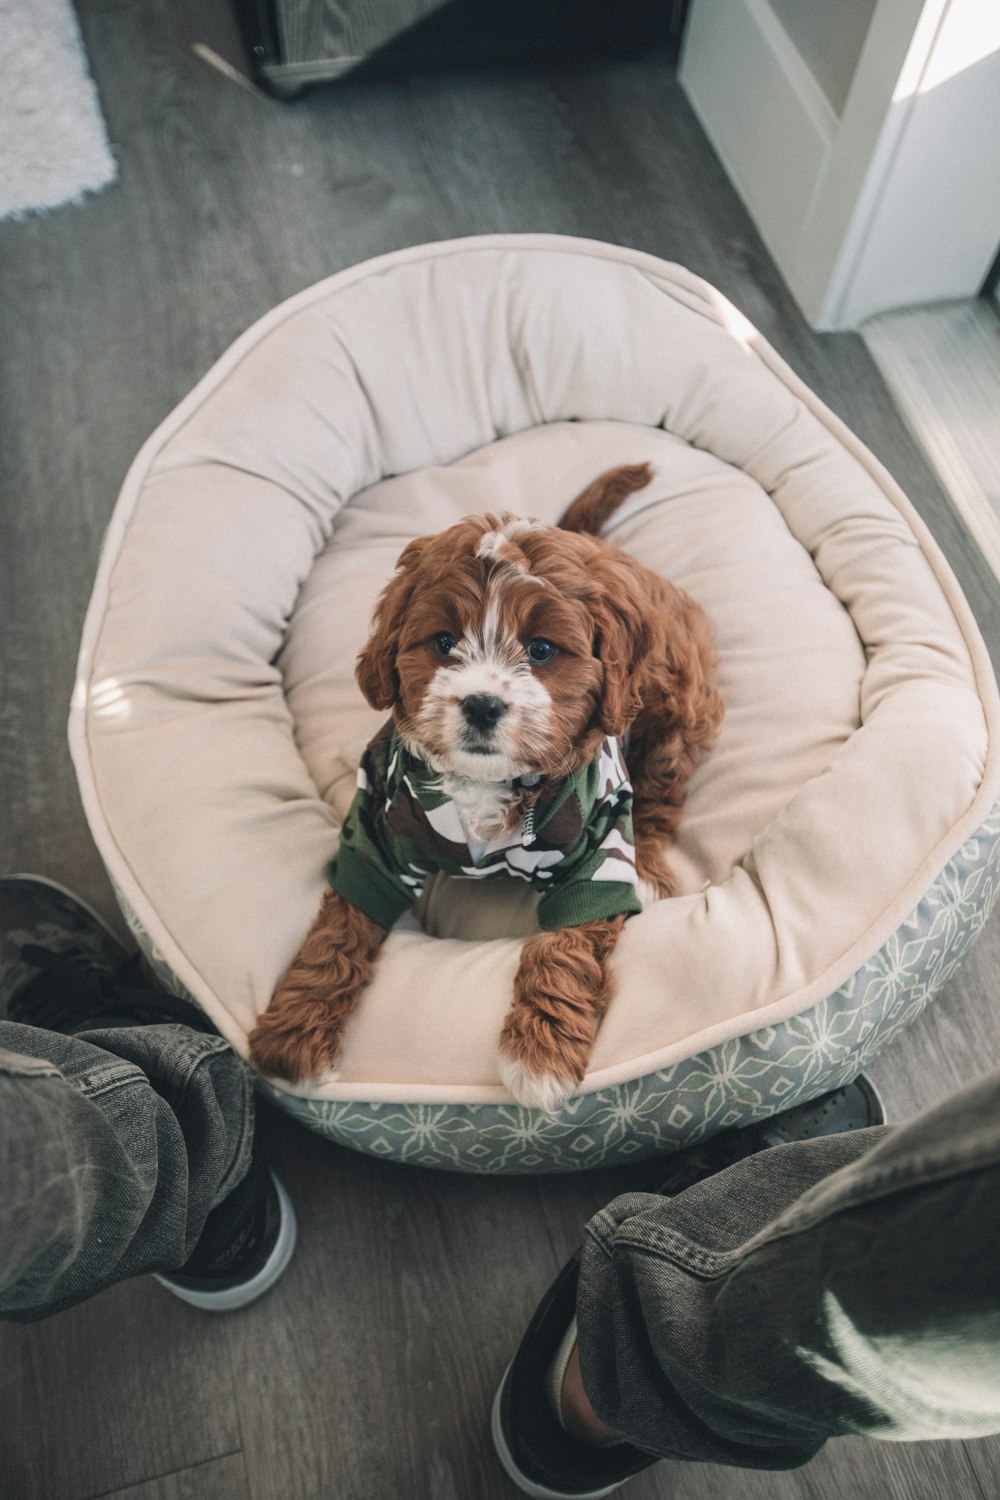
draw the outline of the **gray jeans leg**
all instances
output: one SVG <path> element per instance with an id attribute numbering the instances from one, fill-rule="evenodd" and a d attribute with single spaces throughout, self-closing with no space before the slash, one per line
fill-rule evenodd
<path id="1" fill-rule="evenodd" d="M 191 1253 L 210 1210 L 240 1182 L 249 1164 L 253 1135 L 253 1097 L 249 1071 L 223 1039 L 174 1024 L 94 1031 L 71 1037 L 0 1020 L 0 1318 L 27 1322 L 67 1308 L 128 1277 L 181 1266 Z"/>
<path id="2" fill-rule="evenodd" d="M 584 1388 L 602 1420 L 638 1446 L 658 1455 L 757 1468 L 791 1468 L 808 1461 L 830 1436 L 852 1433 L 899 1440 L 987 1435 L 1000 1431 L 1000 1075 L 998 1071 L 904 1126 L 886 1127 L 776 1147 L 737 1164 L 672 1199 L 637 1193 L 618 1198 L 588 1225 L 577 1298 Z"/>

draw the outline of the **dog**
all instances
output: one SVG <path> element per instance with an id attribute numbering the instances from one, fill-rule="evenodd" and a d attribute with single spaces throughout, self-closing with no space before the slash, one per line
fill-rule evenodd
<path id="1" fill-rule="evenodd" d="M 557 527 L 508 514 L 468 517 L 443 532 L 411 541 L 377 604 L 371 634 L 357 660 L 356 679 L 368 703 L 392 716 L 368 747 L 318 918 L 250 1037 L 251 1058 L 263 1073 L 294 1082 L 334 1067 L 344 1026 L 370 975 L 387 932 L 436 869 L 480 879 L 497 874 L 530 879 L 540 892 L 539 932 L 524 941 L 512 1000 L 499 1041 L 499 1075 L 518 1103 L 553 1113 L 581 1083 L 610 993 L 609 959 L 628 916 L 640 910 L 636 877 L 661 899 L 676 892 L 664 849 L 677 828 L 687 779 L 718 731 L 724 707 L 715 683 L 716 654 L 706 614 L 686 593 L 599 537 L 600 530 L 629 494 L 648 485 L 653 471 L 642 463 L 608 471 L 576 498 Z"/>

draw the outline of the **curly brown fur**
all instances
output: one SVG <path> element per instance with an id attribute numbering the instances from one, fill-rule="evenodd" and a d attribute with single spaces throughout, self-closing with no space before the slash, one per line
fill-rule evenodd
<path id="1" fill-rule="evenodd" d="M 654 474 L 649 463 L 621 467 L 601 474 L 573 501 L 558 523 L 561 530 L 581 532 L 598 536 L 604 525 L 630 494 L 648 485 Z"/>
<path id="2" fill-rule="evenodd" d="M 320 912 L 301 949 L 249 1039 L 251 1058 L 263 1073 L 295 1082 L 333 1067 L 340 1049 L 342 1029 L 361 991 L 370 980 L 374 962 L 387 932 L 334 891 L 326 892 Z"/>
<path id="3" fill-rule="evenodd" d="M 686 783 L 704 752 L 712 746 L 724 715 L 724 705 L 714 681 L 717 658 L 708 622 L 699 605 L 681 590 L 631 557 L 602 542 L 605 585 L 614 596 L 628 595 L 646 622 L 646 637 L 641 657 L 631 676 L 621 678 L 629 699 L 615 722 L 630 725 L 626 761 L 634 791 L 633 826 L 638 871 L 660 898 L 674 896 L 677 885 L 664 853 L 679 824 Z M 629 495 L 649 482 L 653 474 L 648 464 L 623 467 L 601 475 L 573 502 L 560 522 L 560 528 L 595 535 Z"/>
<path id="4" fill-rule="evenodd" d="M 651 884 L 660 898 L 672 896 L 677 886 L 662 851 L 674 838 L 680 819 L 688 779 L 706 750 L 711 748 L 724 715 L 724 703 L 714 683 L 716 656 L 707 622 L 701 609 L 678 589 L 675 600 L 680 626 L 670 634 L 667 668 L 644 686 L 643 707 L 632 727 L 625 757 L 634 791 L 633 824 L 638 872 Z"/>
<path id="5" fill-rule="evenodd" d="M 553 1112 L 565 1100 L 585 1075 L 596 1033 L 611 996 L 608 961 L 627 918 L 620 916 L 533 936 L 524 943 L 514 985 L 514 1001 L 502 1031 L 499 1048 L 501 1072 L 515 1094 L 523 1093 L 525 1084 L 540 1106 Z"/>

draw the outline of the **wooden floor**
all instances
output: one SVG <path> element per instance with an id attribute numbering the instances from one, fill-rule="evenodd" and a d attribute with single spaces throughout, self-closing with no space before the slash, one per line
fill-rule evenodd
<path id="1" fill-rule="evenodd" d="M 0 813 L 4 868 L 41 871 L 74 886 L 111 917 L 114 903 L 79 807 L 64 732 L 77 641 L 103 532 L 127 465 L 146 436 L 240 331 L 278 301 L 334 270 L 395 247 L 474 232 L 540 230 L 594 236 L 676 259 L 719 286 L 886 463 L 928 520 L 968 593 L 996 661 L 1000 659 L 1000 601 L 994 580 L 905 432 L 859 338 L 812 335 L 801 321 L 662 58 L 319 92 L 287 108 L 260 100 L 220 78 L 184 50 L 167 0 L 82 0 L 84 33 L 121 170 L 119 184 L 85 205 L 0 228 L 3 507 L 0 513 Z M 369 1500 L 508 1500 L 515 1492 L 497 1468 L 488 1434 L 489 1399 L 530 1311 L 596 1208 L 635 1179 L 621 1170 L 568 1179 L 486 1181 L 406 1168 L 341 1151 L 271 1114 L 263 1120 L 300 1217 L 300 1249 L 282 1284 L 252 1310 L 215 1319 L 183 1306 L 150 1279 L 125 1284 L 75 1310 L 29 1328 L 0 1327 L 0 1494 L 7 1500 Z M 1000 1493 L 1000 1440 L 899 1445 L 838 1439 L 805 1469 L 782 1476 L 684 1464 L 660 1465 L 630 1486 L 634 1500 L 985 1500 Z M 1000 928 L 994 920 L 963 972 L 920 1023 L 879 1059 L 874 1073 L 898 1119 L 1000 1061 Z"/>
<path id="2" fill-rule="evenodd" d="M 945 489 L 1000 583 L 1000 308 L 990 299 L 980 297 L 890 312 L 868 321 L 863 331 L 864 341 L 910 427 L 917 435 Z"/>

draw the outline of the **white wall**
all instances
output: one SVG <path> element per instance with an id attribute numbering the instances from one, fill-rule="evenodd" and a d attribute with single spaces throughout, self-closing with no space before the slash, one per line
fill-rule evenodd
<path id="1" fill-rule="evenodd" d="M 771 9 L 790 40 L 826 97 L 836 115 L 842 113 L 877 0 L 770 0 Z"/>
<path id="2" fill-rule="evenodd" d="M 855 326 L 873 313 L 897 307 L 970 296 L 978 293 L 1000 245 L 1000 4 L 995 0 L 950 0 L 926 57 L 912 56 L 897 85 L 846 239 L 844 251 L 826 298 L 828 313 L 840 325 Z"/>

